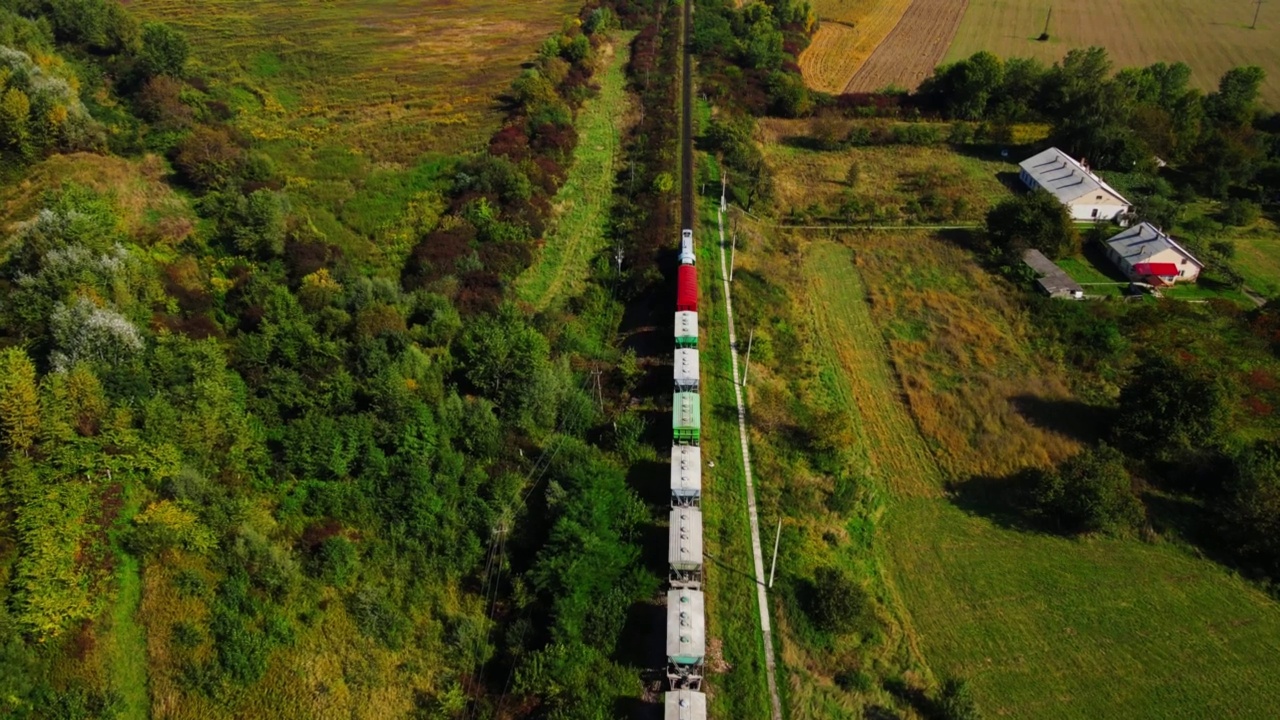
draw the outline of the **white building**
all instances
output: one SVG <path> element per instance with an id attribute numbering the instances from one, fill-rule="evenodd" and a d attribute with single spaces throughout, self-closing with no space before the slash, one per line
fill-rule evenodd
<path id="1" fill-rule="evenodd" d="M 1195 281 L 1204 267 L 1194 256 L 1155 226 L 1145 222 L 1120 232 L 1106 242 L 1108 257 L 1132 280 L 1158 285 L 1166 285 L 1178 282 Z"/>
<path id="2" fill-rule="evenodd" d="M 1081 163 L 1056 148 L 1050 148 L 1020 163 L 1020 180 L 1031 189 L 1042 188 L 1054 196 L 1067 207 L 1073 219 L 1079 221 L 1112 220 L 1131 210 L 1131 204 L 1118 192 Z"/>

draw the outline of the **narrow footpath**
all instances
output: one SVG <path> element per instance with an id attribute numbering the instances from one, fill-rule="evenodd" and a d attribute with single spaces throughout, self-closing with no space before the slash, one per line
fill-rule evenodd
<path id="1" fill-rule="evenodd" d="M 764 646 L 767 683 L 771 699 L 773 720 L 783 720 L 776 674 L 776 663 L 767 598 L 765 576 L 756 500 L 749 448 L 743 391 L 738 368 L 738 349 L 732 307 L 731 293 L 725 251 L 725 237 L 723 223 L 725 201 L 723 195 L 717 213 L 719 240 L 719 254 L 732 362 L 732 376 L 736 399 L 740 441 L 745 479 L 760 622 Z"/>

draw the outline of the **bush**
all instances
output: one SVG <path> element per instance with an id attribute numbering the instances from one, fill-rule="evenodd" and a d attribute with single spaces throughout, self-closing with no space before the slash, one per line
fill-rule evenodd
<path id="1" fill-rule="evenodd" d="M 1036 480 L 1033 495 L 1039 513 L 1066 532 L 1121 531 L 1135 529 L 1143 518 L 1142 507 L 1132 490 L 1130 477 L 1124 465 L 1124 456 L 1120 451 L 1103 443 L 1068 460 L 1057 470 L 1043 471 Z"/>
<path id="2" fill-rule="evenodd" d="M 835 633 L 844 633 L 859 629 L 865 625 L 871 613 L 870 598 L 860 584 L 845 570 L 834 567 L 822 567 L 816 571 L 812 587 L 811 616 L 814 622 L 820 629 Z"/>
<path id="3" fill-rule="evenodd" d="M 1244 227 L 1253 225 L 1261 216 L 1261 208 L 1257 203 L 1242 199 L 1232 199 L 1225 204 L 1220 213 L 1220 218 L 1223 223 L 1237 227 Z"/>
<path id="4" fill-rule="evenodd" d="M 979 720 L 982 716 L 972 695 L 971 689 L 966 681 L 956 678 L 949 678 L 943 683 L 938 702 L 938 709 L 941 720 Z"/>

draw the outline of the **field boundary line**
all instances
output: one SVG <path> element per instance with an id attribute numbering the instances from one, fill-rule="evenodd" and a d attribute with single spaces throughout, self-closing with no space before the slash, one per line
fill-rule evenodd
<path id="1" fill-rule="evenodd" d="M 725 243 L 723 217 L 726 206 L 723 195 L 717 210 L 719 242 L 719 256 L 724 293 L 733 381 L 736 399 L 740 441 L 747 496 L 747 501 L 761 630 L 764 644 L 766 676 L 771 700 L 773 720 L 782 720 L 782 712 L 776 676 L 776 660 L 768 604 L 756 499 L 751 466 L 744 399 L 738 366 L 736 333 L 734 323 L 728 270 L 724 251 Z"/>
<path id="2" fill-rule="evenodd" d="M 920 225 L 857 224 L 839 225 L 835 224 L 803 225 L 784 224 L 771 222 L 753 214 L 741 207 L 734 205 L 734 209 L 761 225 L 777 229 L 802 230 L 893 230 L 901 231 L 908 230 L 947 230 L 978 229 L 982 227 L 982 223 L 978 222 L 937 225 Z"/>

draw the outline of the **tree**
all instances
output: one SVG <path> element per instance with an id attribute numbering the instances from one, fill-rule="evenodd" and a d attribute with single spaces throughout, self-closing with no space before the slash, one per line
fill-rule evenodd
<path id="1" fill-rule="evenodd" d="M 1226 72 L 1219 81 L 1218 91 L 1205 98 L 1205 108 L 1209 117 L 1220 124 L 1236 127 L 1242 127 L 1250 122 L 1257 110 L 1257 101 L 1261 85 L 1265 78 L 1265 72 L 1258 66 L 1236 67 Z"/>
<path id="2" fill-rule="evenodd" d="M 986 231 L 993 246 L 1002 250 L 1010 260 L 1020 256 L 1025 249 L 1036 248 L 1052 259 L 1069 256 L 1078 252 L 1080 242 L 1079 235 L 1065 206 L 1052 195 L 1042 189 L 1037 189 L 1029 193 L 1003 201 L 988 212 L 986 219 Z"/>
<path id="3" fill-rule="evenodd" d="M 1141 362 L 1120 392 L 1118 416 L 1113 432 L 1116 443 L 1136 455 L 1159 458 L 1172 457 L 1182 453 L 1203 451 L 1217 445 L 1220 441 L 1227 419 L 1229 393 L 1224 382 L 1211 372 L 1158 355 L 1150 355 Z"/>
<path id="4" fill-rule="evenodd" d="M 34 443 L 40 427 L 40 412 L 35 367 L 23 349 L 10 347 L 0 353 L 0 430 L 3 430 L 5 447 L 11 454 L 27 454 Z"/>
<path id="5" fill-rule="evenodd" d="M 1104 443 L 1080 453 L 1063 463 L 1059 469 L 1040 472 L 1032 492 L 1039 514 L 1066 532 L 1114 532 L 1134 529 L 1142 521 L 1142 507 L 1132 491 L 1130 477 L 1124 465 L 1124 456 L 1119 450 Z"/>
<path id="6" fill-rule="evenodd" d="M 1235 541 L 1235 550 L 1247 561 L 1254 564 L 1274 579 L 1280 579 L 1280 443 L 1273 441 L 1258 441 L 1241 452 L 1232 462 L 1232 471 L 1228 479 L 1226 499 L 1221 512 L 1221 519 L 1225 533 Z"/>
<path id="7" fill-rule="evenodd" d="M 30 102 L 27 95 L 16 87 L 10 87 L 0 95 L 0 148 L 7 148 L 25 155 L 30 150 L 29 135 Z"/>
<path id="8" fill-rule="evenodd" d="M 226 129 L 199 125 L 191 133 L 178 147 L 174 159 L 175 166 L 190 181 L 200 189 L 205 190 L 220 187 L 230 182 L 239 170 L 243 160 L 243 150 L 235 144 Z"/>
<path id="9" fill-rule="evenodd" d="M 846 173 L 845 180 L 850 188 L 855 188 L 860 178 L 861 174 L 860 165 L 856 162 L 852 162 L 850 165 Z"/>
<path id="10" fill-rule="evenodd" d="M 137 55 L 138 70 L 147 78 L 159 76 L 182 77 L 189 54 L 189 44 L 184 34 L 164 23 L 146 23 L 143 27 L 141 35 L 141 45 Z"/>
<path id="11" fill-rule="evenodd" d="M 864 588 L 844 569 L 833 567 L 821 567 L 816 570 L 812 590 L 811 614 L 816 625 L 826 631 L 839 633 L 848 632 L 862 627 L 866 622 L 871 610 L 869 598 Z"/>

